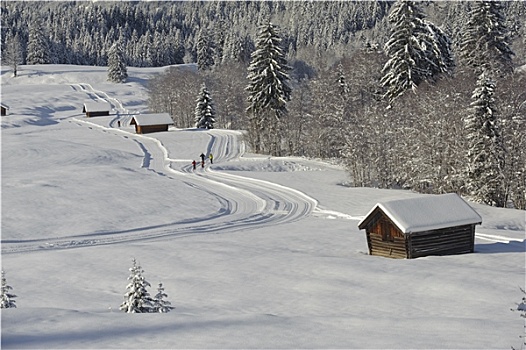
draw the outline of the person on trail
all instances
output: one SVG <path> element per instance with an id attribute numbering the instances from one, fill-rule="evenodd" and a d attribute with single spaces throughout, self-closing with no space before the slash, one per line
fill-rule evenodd
<path id="1" fill-rule="evenodd" d="M 205 158 L 205 154 L 203 153 L 201 153 L 200 157 L 201 159 L 201 161 L 204 165 Z"/>
<path id="2" fill-rule="evenodd" d="M 197 164 L 195 160 L 192 161 L 193 170 L 196 170 L 196 164 Z"/>
<path id="3" fill-rule="evenodd" d="M 119 129 L 121 127 L 121 123 L 119 119 L 118 124 Z"/>
<path id="4" fill-rule="evenodd" d="M 213 155 L 211 152 L 209 155 L 210 163 L 213 164 Z"/>

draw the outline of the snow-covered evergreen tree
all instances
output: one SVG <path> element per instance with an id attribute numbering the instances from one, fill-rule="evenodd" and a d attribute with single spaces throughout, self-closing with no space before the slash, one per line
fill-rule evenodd
<path id="1" fill-rule="evenodd" d="M 5 276 L 5 273 L 2 269 L 1 274 L 1 283 L 0 308 L 16 308 L 16 303 L 14 299 L 18 296 L 11 294 L 12 287 L 7 284 Z"/>
<path id="2" fill-rule="evenodd" d="M 164 291 L 164 288 L 162 283 L 160 282 L 158 285 L 157 293 L 153 299 L 153 303 L 152 312 L 157 313 L 165 313 L 169 312 L 174 308 L 169 301 L 165 300 L 166 297 L 167 299 L 167 295 Z"/>
<path id="3" fill-rule="evenodd" d="M 215 63 L 214 59 L 215 55 L 214 43 L 208 31 L 204 30 L 200 30 L 198 36 L 196 45 L 197 59 L 198 70 L 202 71 L 211 69 Z"/>
<path id="4" fill-rule="evenodd" d="M 428 48 L 426 46 L 426 55 L 428 62 L 426 69 L 429 77 L 433 77 L 441 73 L 451 73 L 455 66 L 455 62 L 452 47 L 452 42 L 445 32 L 431 22 L 426 20 L 424 21 L 426 28 L 427 34 L 430 38 L 429 42 L 432 46 Z"/>
<path id="5" fill-rule="evenodd" d="M 411 1 L 399 0 L 393 5 L 388 18 L 392 26 L 391 35 L 384 49 L 389 58 L 382 71 L 384 75 L 380 82 L 387 90 L 384 97 L 392 101 L 410 89 L 414 91 L 419 84 L 437 74 L 451 69 L 452 63 L 450 43 L 444 33 L 431 23 L 425 20 L 425 16 L 417 3 Z"/>
<path id="6" fill-rule="evenodd" d="M 215 121 L 215 108 L 214 103 L 207 88 L 205 84 L 202 84 L 200 92 L 196 101 L 197 104 L 195 109 L 195 113 L 196 127 L 206 129 L 213 129 Z"/>
<path id="7" fill-rule="evenodd" d="M 119 42 L 115 42 L 112 46 L 109 51 L 108 56 L 108 80 L 115 83 L 124 83 L 128 77 L 126 62 L 124 55 L 124 52 Z"/>
<path id="8" fill-rule="evenodd" d="M 133 266 L 129 269 L 131 273 L 128 279 L 129 283 L 127 286 L 127 291 L 124 296 L 124 300 L 120 307 L 121 310 L 128 313 L 149 313 L 152 309 L 153 301 L 147 289 L 147 288 L 151 286 L 149 282 L 147 282 L 143 276 L 143 271 L 140 265 L 139 266 L 134 258 L 133 260 Z"/>
<path id="9" fill-rule="evenodd" d="M 250 82 L 247 87 L 249 107 L 247 109 L 251 122 L 249 133 L 249 138 L 255 152 L 263 152 L 281 156 L 281 146 L 279 141 L 281 137 L 281 120 L 287 113 L 286 103 L 290 101 L 291 89 L 288 83 L 289 77 L 287 73 L 290 68 L 287 63 L 281 44 L 282 40 L 275 25 L 269 21 L 260 27 L 256 43 L 256 49 L 252 54 L 247 78 Z"/>
<path id="10" fill-rule="evenodd" d="M 483 72 L 477 80 L 477 85 L 473 93 L 469 116 L 465 117 L 466 137 L 468 145 L 468 164 L 466 180 L 466 185 L 468 192 L 472 199 L 489 205 L 504 207 L 506 199 L 502 169 L 504 165 L 504 153 L 503 140 L 499 130 L 499 124 L 498 113 L 496 109 L 494 95 L 495 83 Z"/>
<path id="11" fill-rule="evenodd" d="M 37 17 L 30 25 L 26 62 L 31 65 L 40 64 L 47 64 L 51 63 L 49 55 L 50 47 L 47 36 L 46 36 L 41 20 Z"/>
<path id="12" fill-rule="evenodd" d="M 477 75 L 483 72 L 491 72 L 496 75 L 509 73 L 513 70 L 512 61 L 513 52 L 510 47 L 510 40 L 501 8 L 500 2 L 496 1 L 477 1 L 471 3 L 471 9 L 469 15 L 469 19 L 465 29 L 461 46 L 461 50 L 462 56 L 468 65 L 474 68 Z"/>

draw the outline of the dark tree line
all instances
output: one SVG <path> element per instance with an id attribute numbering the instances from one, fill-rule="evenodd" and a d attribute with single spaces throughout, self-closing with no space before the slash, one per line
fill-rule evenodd
<path id="1" fill-rule="evenodd" d="M 341 49 L 353 41 L 355 33 L 366 28 L 371 28 L 385 15 L 390 3 L 384 2 L 351 2 L 345 1 L 323 2 L 277 2 L 269 1 L 229 2 L 186 1 L 134 2 L 87 2 L 83 1 L 41 2 L 8 1 L 1 3 L 2 51 L 6 48 L 7 38 L 18 37 L 22 54 L 20 64 L 50 63 L 106 66 L 110 49 L 117 40 L 123 45 L 127 59 L 126 66 L 161 66 L 194 62 L 205 53 L 208 65 L 232 59 L 248 63 L 254 43 L 251 37 L 262 20 L 270 18 L 284 28 L 284 49 L 294 56 L 307 48 L 314 50 Z M 208 57 L 213 51 L 213 58 Z"/>

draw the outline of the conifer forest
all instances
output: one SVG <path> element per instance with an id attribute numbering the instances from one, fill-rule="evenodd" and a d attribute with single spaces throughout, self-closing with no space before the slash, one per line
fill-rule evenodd
<path id="1" fill-rule="evenodd" d="M 214 103 L 207 116 L 215 128 L 245 130 L 246 142 L 254 152 L 276 156 L 299 156 L 329 160 L 345 166 L 349 174 L 349 185 L 385 188 L 405 188 L 424 193 L 459 193 L 472 200 L 494 206 L 526 209 L 526 1 L 460 1 L 165 1 L 108 2 L 102 1 L 62 1 L 50 2 L 2 1 L 1 6 L 1 65 L 11 67 L 14 75 L 26 65 L 55 64 L 107 66 L 116 84 L 126 82 L 125 67 L 154 67 L 175 66 L 149 82 L 151 112 L 169 112 L 178 128 L 201 126 L 196 104 L 206 98 Z"/>

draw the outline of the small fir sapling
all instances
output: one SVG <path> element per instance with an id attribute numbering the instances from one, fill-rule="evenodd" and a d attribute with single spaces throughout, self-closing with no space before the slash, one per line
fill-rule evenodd
<path id="1" fill-rule="evenodd" d="M 149 282 L 146 281 L 142 274 L 144 272 L 139 264 L 133 258 L 133 266 L 129 269 L 131 273 L 128 278 L 129 282 L 127 286 L 127 291 L 124 296 L 124 300 L 120 307 L 120 309 L 127 313 L 146 313 L 151 312 L 153 301 L 146 288 L 151 286 Z"/>
<path id="2" fill-rule="evenodd" d="M 8 285 L 7 284 L 5 276 L 5 273 L 2 269 L 1 274 L 1 294 L 0 298 L 1 298 L 0 308 L 16 308 L 16 304 L 14 298 L 16 298 L 16 295 L 10 293 L 10 290 L 12 290 L 12 287 Z"/>
<path id="3" fill-rule="evenodd" d="M 165 300 L 166 297 L 167 299 L 167 295 L 164 291 L 164 288 L 162 283 L 160 282 L 158 285 L 158 291 L 154 298 L 153 303 L 153 311 L 151 312 L 158 313 L 166 313 L 170 311 L 174 308 L 169 301 Z"/>

